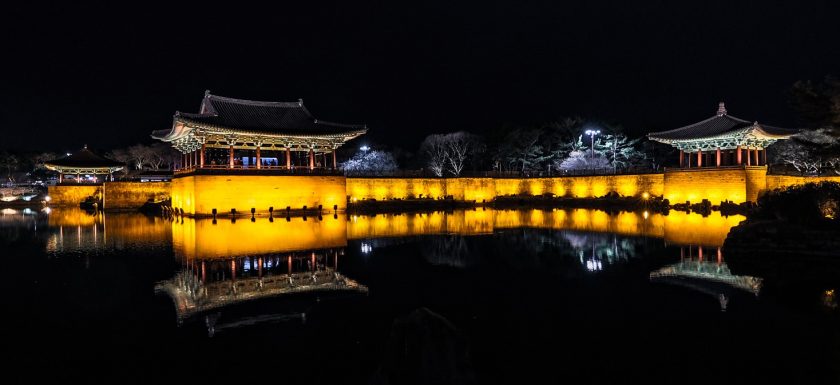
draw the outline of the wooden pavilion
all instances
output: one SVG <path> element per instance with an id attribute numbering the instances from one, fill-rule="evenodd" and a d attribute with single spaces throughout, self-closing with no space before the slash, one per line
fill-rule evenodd
<path id="1" fill-rule="evenodd" d="M 183 153 L 181 170 L 210 169 L 269 169 L 306 172 L 318 169 L 335 169 L 337 165 L 335 150 L 346 142 L 367 132 L 366 126 L 334 123 L 317 119 L 304 107 L 302 99 L 295 102 L 268 102 L 237 99 L 213 95 L 206 91 L 198 113 L 175 112 L 171 129 L 153 131 L 152 137 L 169 143 Z"/>
<path id="2" fill-rule="evenodd" d="M 762 166 L 767 164 L 766 148 L 778 140 L 787 139 L 799 131 L 761 124 L 756 121 L 752 122 L 729 115 L 722 101 L 715 115 L 700 122 L 671 130 L 647 134 L 649 139 L 674 146 L 680 150 L 680 168 L 687 167 Z"/>
<path id="3" fill-rule="evenodd" d="M 59 183 L 63 183 L 64 175 L 75 175 L 75 179 L 76 183 L 82 183 L 82 176 L 89 175 L 93 175 L 93 183 L 98 183 L 96 175 L 101 175 L 113 177 L 113 173 L 124 168 L 125 164 L 96 155 L 85 146 L 81 150 L 65 157 L 46 162 L 44 164 L 47 169 L 59 172 Z"/>

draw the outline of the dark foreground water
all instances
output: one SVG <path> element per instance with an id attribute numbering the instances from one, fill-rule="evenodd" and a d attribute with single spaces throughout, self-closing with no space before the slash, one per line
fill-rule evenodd
<path id="1" fill-rule="evenodd" d="M 809 285 L 808 270 L 779 272 L 777 282 L 751 275 L 752 267 L 729 260 L 718 250 L 729 228 L 743 218 L 673 214 L 665 216 L 642 213 L 611 214 L 587 210 L 468 212 L 343 217 L 218 220 L 165 219 L 133 214 L 90 214 L 75 210 L 4 210 L 0 219 L 0 245 L 6 274 L 3 280 L 3 319 L 4 381 L 34 383 L 43 381 L 229 383 L 455 383 L 517 384 L 528 383 L 840 383 L 840 319 L 837 308 L 840 285 Z"/>

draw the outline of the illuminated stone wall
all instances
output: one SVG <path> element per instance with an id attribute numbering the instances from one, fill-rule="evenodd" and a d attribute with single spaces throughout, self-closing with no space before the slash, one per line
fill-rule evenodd
<path id="1" fill-rule="evenodd" d="M 171 183 L 172 197 L 172 206 L 183 210 L 186 215 L 212 215 L 212 209 L 216 208 L 219 214 L 228 214 L 233 207 L 238 213 L 249 214 L 251 208 L 255 208 L 258 214 L 267 214 L 269 206 L 283 211 L 288 206 L 297 211 L 305 206 L 310 209 L 316 208 L 321 204 L 325 210 L 332 210 L 335 204 L 341 211 L 346 208 L 345 178 L 341 176 L 255 176 L 233 175 L 193 175 L 174 178 Z"/>
<path id="2" fill-rule="evenodd" d="M 48 194 L 50 198 L 50 206 L 77 206 L 88 197 L 102 193 L 101 192 L 101 185 L 57 185 L 48 187 Z"/>
<path id="3" fill-rule="evenodd" d="M 171 189 L 170 182 L 105 182 L 103 185 L 103 205 L 105 210 L 120 209 L 135 209 L 142 206 L 148 199 L 159 200 L 169 197 Z"/>
<path id="4" fill-rule="evenodd" d="M 698 203 L 704 199 L 708 199 L 713 204 L 718 204 L 725 199 L 737 203 L 756 200 L 759 192 L 766 187 L 766 169 L 763 165 L 758 167 L 736 168 L 681 169 L 667 170 L 664 175 L 664 197 L 669 200 L 671 204 L 687 202 Z"/>
<path id="5" fill-rule="evenodd" d="M 824 181 L 831 181 L 840 183 L 840 176 L 799 176 L 777 175 L 767 175 L 766 189 L 771 190 L 778 188 L 784 188 L 796 185 L 800 185 L 808 183 L 814 183 Z"/>
<path id="6" fill-rule="evenodd" d="M 443 179 L 433 178 L 347 178 L 347 192 L 351 200 L 375 199 L 379 200 L 404 199 L 411 197 L 423 197 L 442 198 L 450 194 L 456 200 L 479 201 L 489 201 L 498 196 L 515 195 L 540 195 L 551 192 L 556 196 L 563 196 L 587 198 L 603 196 L 610 192 L 615 192 L 623 196 L 638 196 L 646 192 L 652 195 L 658 196 L 663 194 L 663 174 L 642 174 L 635 175 L 579 176 L 544 178 L 447 178 Z"/>

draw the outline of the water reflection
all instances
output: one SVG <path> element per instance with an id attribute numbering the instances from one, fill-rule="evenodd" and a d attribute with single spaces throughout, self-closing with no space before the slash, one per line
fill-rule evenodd
<path id="1" fill-rule="evenodd" d="M 278 298 L 288 299 L 295 295 L 309 293 L 367 293 L 366 287 L 344 276 L 337 271 L 339 257 L 343 250 L 334 249 L 288 253 L 281 255 L 270 255 L 224 259 L 193 259 L 186 262 L 181 270 L 172 278 L 156 285 L 155 290 L 168 295 L 174 303 L 179 324 L 196 316 L 203 317 L 210 336 L 223 329 L 265 322 L 271 322 L 298 318 L 305 319 L 306 311 L 292 312 L 288 303 L 278 309 L 280 313 L 270 314 L 260 311 L 257 315 L 234 311 L 234 317 L 222 318 L 223 314 L 240 304 Z"/>
<path id="2" fill-rule="evenodd" d="M 504 210 L 480 209 L 451 212 L 363 215 L 351 215 L 347 224 L 347 239 L 356 239 L 448 234 L 467 235 L 490 234 L 503 229 L 531 228 L 573 231 L 662 238 L 669 244 L 690 245 L 721 246 L 731 228 L 746 218 L 740 215 L 723 216 L 717 211 L 706 217 L 699 214 L 671 211 L 668 215 L 644 212 L 623 212 L 611 214 L 600 210 L 582 209 L 528 210 Z"/>
<path id="3" fill-rule="evenodd" d="M 717 212 L 705 217 L 698 214 L 672 211 L 667 215 L 643 212 L 624 212 L 612 214 L 603 211 L 586 209 L 547 210 L 500 210 L 484 209 L 448 212 L 337 216 L 304 219 L 300 218 L 273 220 L 266 218 L 239 221 L 184 218 L 167 219 L 130 213 L 91 213 L 76 209 L 55 209 L 50 212 L 6 209 L 0 218 L 0 226 L 20 228 L 19 223 L 30 223 L 34 227 L 45 218 L 51 234 L 47 251 L 85 250 L 139 243 L 171 243 L 178 257 L 183 259 L 202 258 L 220 258 L 292 251 L 344 247 L 348 241 L 358 239 L 401 238 L 429 235 L 458 235 L 463 236 L 492 234 L 506 230 L 527 228 L 564 231 L 564 236 L 573 247 L 581 249 L 588 244 L 591 255 L 593 246 L 587 237 L 596 234 L 661 238 L 669 245 L 700 245 L 714 247 L 721 246 L 730 229 L 745 218 L 739 215 L 726 217 Z M 608 256 L 610 248 L 595 244 L 595 248 L 605 250 L 594 252 L 612 258 L 620 253 L 621 244 L 611 246 L 613 256 Z M 621 241 L 610 238 L 613 243 Z"/>
<path id="4" fill-rule="evenodd" d="M 697 248 L 697 257 L 692 256 L 690 247 L 687 258 L 685 248 L 680 247 L 681 257 L 680 262 L 660 268 L 650 273 L 650 282 L 670 284 L 683 287 L 713 296 L 719 301 L 721 311 L 726 311 L 731 295 L 731 289 L 737 289 L 758 296 L 762 286 L 763 278 L 743 275 L 733 275 L 723 259 L 719 247 L 713 259 L 704 259 L 702 246 Z"/>
<path id="5" fill-rule="evenodd" d="M 107 248 L 121 249 L 136 246 L 157 246 L 168 245 L 173 237 L 168 229 L 169 221 L 163 218 L 141 215 L 134 213 L 116 213 L 90 212 L 78 209 L 62 210 L 55 209 L 40 215 L 46 215 L 49 232 L 46 248 L 48 253 L 88 251 L 95 251 Z"/>

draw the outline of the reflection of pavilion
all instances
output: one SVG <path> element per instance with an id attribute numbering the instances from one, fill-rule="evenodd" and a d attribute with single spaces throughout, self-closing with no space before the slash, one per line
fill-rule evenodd
<path id="1" fill-rule="evenodd" d="M 682 257 L 680 262 L 675 264 L 666 266 L 650 273 L 650 281 L 680 286 L 711 295 L 719 300 L 722 312 L 727 309 L 729 288 L 741 290 L 758 296 L 762 286 L 762 278 L 750 276 L 733 275 L 723 259 L 719 247 L 714 259 L 704 259 L 702 246 L 696 248 L 698 254 L 695 260 L 691 254 L 691 247 L 689 247 L 689 257 L 685 258 L 685 248 L 681 248 Z"/>
<path id="2" fill-rule="evenodd" d="M 231 310 L 235 306 L 270 299 L 295 300 L 297 295 L 316 293 L 320 294 L 339 293 L 367 293 L 366 287 L 344 276 L 337 271 L 339 255 L 344 252 L 340 249 L 315 250 L 228 259 L 190 259 L 180 272 L 172 278 L 157 285 L 155 291 L 169 294 L 175 305 L 179 324 L 195 316 L 205 316 L 210 335 L 224 327 L 219 321 L 223 309 Z M 247 324 L 284 319 L 295 316 L 287 313 L 267 314 L 261 309 L 256 316 L 246 316 L 244 321 L 240 319 L 227 325 Z M 298 316 L 305 317 L 305 311 Z"/>

